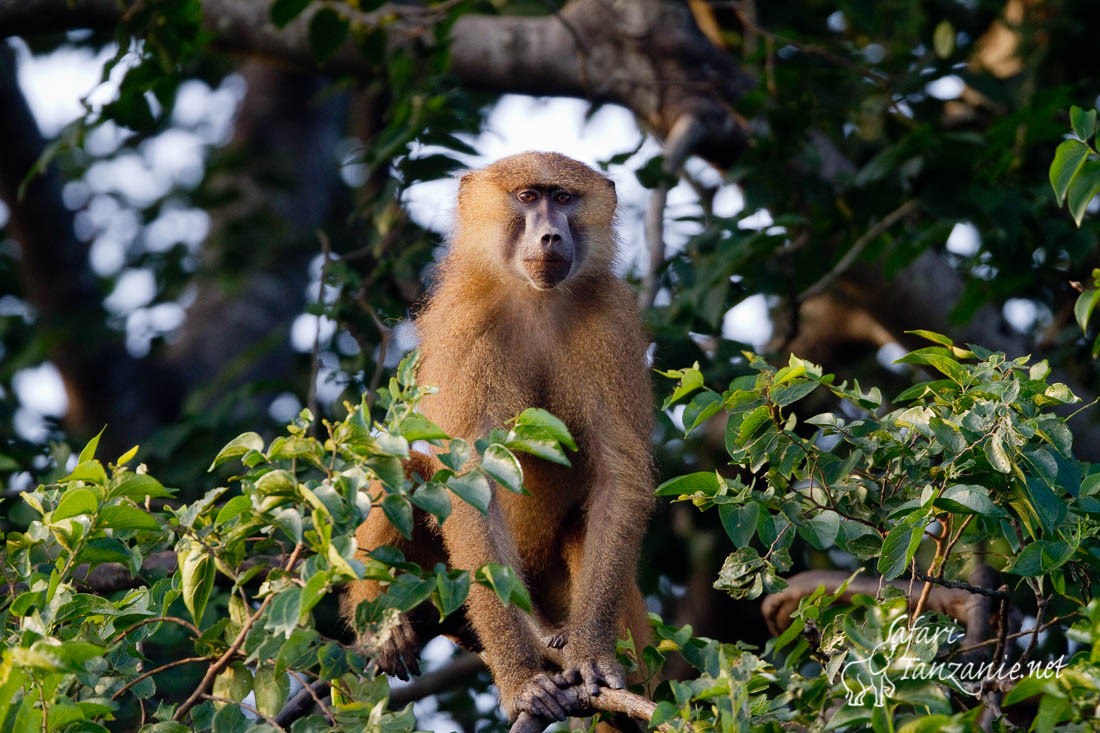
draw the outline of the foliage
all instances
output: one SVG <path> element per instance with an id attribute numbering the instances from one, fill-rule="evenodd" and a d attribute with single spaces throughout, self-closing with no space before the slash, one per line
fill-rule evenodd
<path id="1" fill-rule="evenodd" d="M 412 564 L 391 548 L 379 548 L 363 563 L 356 555 L 353 531 L 369 511 L 381 511 L 407 537 L 417 509 L 446 522 L 454 495 L 485 511 L 492 481 L 504 490 L 523 491 L 517 451 L 564 463 L 573 440 L 558 419 L 531 409 L 475 447 L 449 438 L 415 410 L 428 388 L 415 385 L 409 359 L 377 397 L 386 418 L 372 424 L 366 400 L 315 438 L 312 417 L 305 412 L 272 441 L 244 433 L 216 454 L 210 470 L 239 465 L 243 471 L 192 504 L 172 505 L 173 493 L 133 461 L 135 450 L 106 465 L 95 457 L 98 437 L 82 450 L 68 475 L 23 496 L 39 518 L 5 538 L 3 578 L 10 591 L 2 606 L 5 642 L 0 679 L 0 730 L 104 730 L 128 709 L 140 708 L 142 730 L 272 730 L 295 685 L 332 681 L 332 703 L 294 723 L 293 730 L 412 729 L 412 709 L 387 710 L 388 682 L 374 674 L 363 653 L 316 620 L 322 601 L 347 580 L 365 577 L 386 582 L 388 592 L 356 613 L 358 629 L 382 635 L 395 614 L 430 601 L 442 618 L 460 608 L 473 581 L 492 587 L 504 601 L 530 608 L 530 599 L 510 569 L 488 566 L 473 574 Z M 697 367 L 665 373 L 678 382 L 664 407 L 680 404 L 686 433 L 723 414 L 733 475 L 705 471 L 667 480 L 657 493 L 717 513 L 734 548 L 714 585 L 739 598 L 783 590 L 782 574 L 825 551 L 851 569 L 870 564 L 887 579 L 910 573 L 940 583 L 961 579 L 977 561 L 992 563 L 1009 579 L 1014 604 L 1032 602 L 1045 629 L 1071 627 L 1077 651 L 1035 645 L 1033 632 L 997 631 L 1001 647 L 1024 641 L 1016 661 L 1044 665 L 1058 674 L 1016 676 L 1003 701 L 1006 707 L 1036 699 L 1042 730 L 1087 721 L 1100 698 L 1100 610 L 1089 581 L 1100 560 L 1100 473 L 1074 459 L 1067 421 L 1050 410 L 1077 401 L 1064 385 L 1049 382 L 1049 368 L 924 332 L 934 345 L 911 353 L 899 362 L 944 375 L 906 390 L 887 413 L 879 392 L 846 385 L 796 356 L 782 369 L 748 354 L 751 371 L 720 394 L 705 387 Z M 662 684 L 653 723 L 686 730 L 777 730 L 786 725 L 842 724 L 881 730 L 967 729 L 983 712 L 973 679 L 962 672 L 933 678 L 905 673 L 913 664 L 932 665 L 965 651 L 953 621 L 931 612 L 909 618 L 903 592 L 887 585 L 880 600 L 858 595 L 850 604 L 837 603 L 844 587 L 803 597 L 789 627 L 763 650 L 701 638 L 653 617 L 658 643 L 645 651 L 652 669 L 677 653 L 699 673 L 693 679 Z M 435 444 L 445 467 L 426 480 L 406 477 L 401 462 L 419 439 Z M 165 699 L 157 682 L 180 664 L 199 666 L 204 674 L 185 701 Z M 865 661 L 890 680 L 883 705 L 847 698 Z M 190 650 L 179 659 L 148 669 L 147 646 L 182 631 Z M 108 596 L 91 592 L 97 572 L 109 565 L 142 580 L 134 587 Z M 842 401 L 840 409 L 800 421 L 793 408 L 820 389 Z M 155 572 L 142 564 L 165 551 L 178 558 L 172 572 Z M 900 639 L 899 628 L 930 630 Z"/>
<path id="2" fill-rule="evenodd" d="M 904 356 L 899 363 L 938 373 L 943 378 L 919 382 L 895 398 L 896 407 L 885 412 L 880 392 L 837 382 L 818 367 L 794 356 L 780 369 L 747 354 L 752 374 L 735 379 L 723 394 L 707 389 L 697 368 L 666 372 L 678 384 L 664 406 L 683 403 L 682 422 L 688 434 L 719 414 L 725 416 L 726 448 L 735 473 L 699 472 L 665 481 L 657 493 L 718 513 L 733 547 L 714 585 L 741 599 L 784 590 L 782 576 L 796 564 L 813 566 L 823 552 L 849 570 L 870 567 L 887 580 L 906 575 L 936 584 L 963 582 L 977 563 L 988 563 L 1005 575 L 1014 601 L 1037 612 L 1044 629 L 1074 627 L 1083 647 L 1066 663 L 1067 647 L 1036 651 L 1034 642 L 1012 656 L 1022 664 L 1061 654 L 1058 678 L 1027 677 L 1005 697 L 1010 704 L 1041 693 L 1039 718 L 1044 726 L 1090 719 L 1100 692 L 1100 669 L 1092 643 L 1097 614 L 1091 581 L 1100 565 L 1100 471 L 1075 459 L 1067 419 L 1053 411 L 1079 401 L 1064 384 L 1049 382 L 1049 366 L 971 346 L 964 349 L 938 333 L 920 333 L 935 344 Z M 686 721 L 712 721 L 715 728 L 730 729 L 725 717 L 767 728 L 776 720 L 775 700 L 785 701 L 787 719 L 806 724 L 845 699 L 844 660 L 867 660 L 889 646 L 892 623 L 906 611 L 898 590 L 884 585 L 887 603 L 857 600 L 852 609 L 831 610 L 821 589 L 803 600 L 789 628 L 771 643 L 766 657 L 707 642 L 724 663 L 689 661 L 706 674 L 688 685 L 673 686 L 677 716 Z M 842 722 L 890 731 L 891 721 L 908 721 L 903 730 L 965 728 L 977 718 L 978 692 L 955 679 L 958 695 L 945 695 L 943 680 L 907 679 L 891 692 L 885 710 L 870 703 L 843 707 Z M 800 420 L 796 406 L 820 388 L 841 402 L 838 409 Z M 959 653 L 959 635 L 940 634 L 918 652 L 928 665 L 948 652 Z M 940 623 L 918 603 L 908 627 Z M 901 658 L 885 658 L 891 680 L 902 675 Z M 1012 643 L 1005 623 L 997 636 L 1000 649 Z M 747 685 L 734 691 L 729 677 Z"/>
<path id="3" fill-rule="evenodd" d="M 1049 177 L 1057 202 L 1066 204 L 1077 225 L 1080 226 L 1088 205 L 1100 191 L 1100 153 L 1090 144 L 1097 132 L 1097 109 L 1086 111 L 1073 105 L 1069 114 L 1074 136 L 1059 145 L 1050 166 Z"/>
<path id="4" fill-rule="evenodd" d="M 367 403 L 350 406 L 344 420 L 323 423 L 325 438 L 315 437 L 313 420 L 306 411 L 271 442 L 247 432 L 224 446 L 210 468 L 240 464 L 243 471 L 190 505 L 171 505 L 172 493 L 142 467 L 130 468 L 136 449 L 107 465 L 95 456 L 98 438 L 84 448 L 68 476 L 22 495 L 38 516 L 25 531 L 6 534 L 2 570 L 8 593 L 0 605 L 5 645 L 0 673 L 0 731 L 55 730 L 105 731 L 107 724 L 139 708 L 143 731 L 271 731 L 294 685 L 331 680 L 334 701 L 325 712 L 300 719 L 293 730 L 406 730 L 414 726 L 411 710 L 385 711 L 389 683 L 367 666 L 362 650 L 323 630 L 314 616 L 319 604 L 346 581 L 366 577 L 386 583 L 388 592 L 357 610 L 357 628 L 380 635 L 395 615 L 430 600 L 443 618 L 463 605 L 472 581 L 490 587 L 506 602 L 530 609 L 528 594 L 511 569 L 488 565 L 472 575 L 444 567 L 420 568 L 392 548 L 379 548 L 364 562 L 357 556 L 353 532 L 369 511 L 381 511 L 406 536 L 411 535 L 414 507 L 444 522 L 451 510 L 452 494 L 485 512 L 492 480 L 509 491 L 524 491 L 516 450 L 567 463 L 563 447 L 576 448 L 560 421 L 539 410 L 529 410 L 476 446 L 449 437 L 415 410 L 427 389 L 414 385 L 411 358 L 377 395 L 386 419 L 372 424 Z M 402 464 L 415 440 L 448 447 L 439 457 L 446 466 L 424 481 L 406 478 Z M 186 701 L 170 701 L 158 692 L 158 682 L 180 664 L 202 666 L 205 674 Z M 146 647 L 182 629 L 191 648 L 182 658 L 148 669 Z M 91 586 L 105 565 L 138 579 L 134 588 L 111 595 L 97 595 Z M 177 558 L 176 568 L 166 575 L 143 567 L 143 561 L 168 552 Z M 263 721 L 248 724 L 244 710 Z"/>
<path id="5" fill-rule="evenodd" d="M 754 18 L 714 2 L 726 46 L 760 82 L 736 110 L 754 128 L 748 152 L 713 186 L 690 179 L 700 204 L 676 219 L 695 229 L 664 264 L 663 305 L 648 312 L 661 365 L 699 364 L 671 373 L 680 383 L 667 408 L 684 405 L 683 422 L 693 439 L 724 415 L 726 455 L 738 470 L 690 473 L 662 484 L 663 496 L 690 498 L 733 546 L 717 586 L 740 599 L 782 590 L 791 571 L 835 562 L 900 578 L 913 571 L 957 581 L 981 558 L 1005 572 L 1014 604 L 1046 618 L 1050 639 L 1026 651 L 1035 658 L 1056 658 L 1063 630 L 1081 647 L 1057 680 L 1024 679 L 1003 698 L 1006 706 L 1038 705 L 1039 729 L 1088 718 L 1097 705 L 1099 611 L 1089 584 L 1097 565 L 1097 472 L 1073 458 L 1066 419 L 1049 410 L 1074 402 L 1044 366 L 937 338 L 902 362 L 946 377 L 906 391 L 888 409 L 877 390 L 839 384 L 815 365 L 795 358 L 780 370 L 743 358 L 723 330 L 733 305 L 759 293 L 792 309 L 841 263 L 874 263 L 888 279 L 928 252 L 948 260 L 966 283 L 952 315 L 963 324 L 983 305 L 1025 298 L 1041 314 L 1075 314 L 1084 330 L 1100 297 L 1100 276 L 1072 302 L 1066 281 L 1096 267 L 1097 230 L 1082 218 L 1096 187 L 1096 111 L 1071 108 L 1067 140 L 1064 110 L 1096 93 L 1093 53 L 1096 2 L 1052 0 L 1014 26 L 1023 70 L 1000 75 L 982 67 L 980 47 L 994 13 L 989 4 L 903 2 L 761 3 Z M 223 150 L 208 159 L 201 183 L 175 186 L 155 202 L 90 188 L 78 209 L 116 210 L 136 223 L 116 270 L 50 273 L 58 281 L 90 279 L 92 296 L 112 291 L 126 267 L 153 272 L 158 292 L 149 306 L 186 302 L 197 281 L 221 277 L 235 296 L 253 274 L 295 294 L 324 229 L 323 296 L 308 311 L 337 321 L 339 332 L 291 374 L 264 371 L 237 390 L 215 383 L 190 386 L 185 414 L 165 421 L 143 455 L 176 490 L 168 491 L 128 454 L 109 464 L 94 441 L 71 464 L 57 423 L 31 441 L 14 430 L 19 401 L 0 399 L 0 471 L 45 486 L 4 496 L 4 653 L 0 676 L 0 729 L 100 730 L 135 708 L 152 730 L 195 729 L 266 729 L 241 718 L 241 705 L 175 694 L 215 670 L 206 694 L 238 703 L 250 689 L 254 708 L 271 718 L 289 696 L 287 677 L 336 680 L 335 721 L 344 728 L 407 729 L 416 725 L 409 710 L 386 711 L 387 682 L 361 670 L 363 659 L 322 616 L 338 583 L 366 574 L 391 580 L 390 593 L 358 614 L 362 628 L 383 628 L 394 612 L 425 600 L 443 614 L 458 608 L 471 582 L 485 582 L 516 604 L 528 603 L 513 573 L 492 566 L 473 576 L 414 565 L 384 550 L 362 565 L 353 557 L 351 531 L 366 511 L 381 511 L 406 534 L 417 509 L 445 521 L 453 496 L 484 508 L 490 483 L 517 490 L 516 450 L 564 461 L 570 444 L 559 423 L 531 412 L 481 446 L 452 445 L 448 468 L 423 483 L 405 479 L 398 462 L 414 438 L 443 440 L 411 410 L 419 394 L 404 371 L 379 400 L 358 403 L 339 419 L 303 414 L 274 439 L 258 384 L 305 395 L 323 361 L 354 401 L 394 364 L 390 327 L 417 299 L 439 238 L 411 224 L 400 203 L 409 183 L 449 176 L 467 154 L 490 99 L 459 89 L 447 75 L 449 28 L 464 11 L 545 14 L 548 5 L 530 0 L 424 4 L 423 22 L 393 43 L 381 3 L 273 0 L 269 17 L 281 29 L 306 12 L 313 59 L 322 65 L 348 40 L 373 66 L 358 85 L 339 79 L 302 112 L 315 114 L 333 98 L 356 112 L 326 131 L 357 141 L 339 163 L 364 168 L 367 181 L 334 188 L 313 170 L 268 168 L 271 151 Z M 935 685 L 899 686 L 889 708 L 843 706 L 843 665 L 856 654 L 875 655 L 904 609 L 888 592 L 841 608 L 821 592 L 805 600 L 789 630 L 761 652 L 655 623 L 660 641 L 651 663 L 678 652 L 700 676 L 661 688 L 658 723 L 724 730 L 789 725 L 890 728 L 896 715 L 907 730 L 971 728 L 981 706 L 970 696 Z M 135 5 L 115 32 L 31 40 L 38 50 L 61 43 L 97 50 L 112 38 L 117 44 L 104 72 L 122 71 L 117 98 L 63 130 L 41 161 L 58 161 L 78 194 L 96 163 L 131 156 L 171 126 L 176 95 L 186 80 L 224 81 L 234 68 L 209 47 L 198 0 L 156 0 Z M 10 239 L 0 241 L 2 299 L 0 393 L 8 395 L 18 371 L 75 348 L 60 338 L 68 331 L 97 344 L 121 340 L 127 316 L 86 297 L 87 310 L 41 318 Z M 160 252 L 142 239 L 164 211 L 181 206 L 203 208 L 215 222 L 200 258 L 179 242 Z M 665 522 L 654 527 L 653 597 L 666 608 L 703 555 L 674 544 Z M 675 441 L 666 423 L 655 443 L 667 476 L 714 462 L 700 441 Z M 1095 370 L 1073 329 L 1052 328 L 1052 366 L 1069 365 L 1095 391 Z M 144 585 L 101 597 L 83 580 L 90 571 L 120 567 L 142 576 Z M 302 200 L 278 197 L 299 180 L 332 210 L 287 238 Z M 214 453 L 205 442 L 245 431 L 213 461 L 223 485 L 207 493 L 198 475 Z M 638 147 L 607 162 L 632 165 L 646 188 L 660 184 L 660 158 L 638 161 Z M 944 240 L 960 222 L 974 225 L 980 240 L 971 254 L 945 253 Z M 257 362 L 282 335 L 277 332 L 228 361 L 229 375 Z M 168 340 L 160 333 L 137 375 L 155 385 Z M 240 193 L 259 183 L 270 211 L 241 217 Z M 961 78 L 967 97 L 940 99 L 928 82 Z M 737 187 L 744 193 L 744 211 L 722 214 L 715 198 Z M 105 388 L 115 360 L 97 357 L 92 385 Z M 88 141 L 98 129 L 120 130 L 109 151 Z M 157 571 L 147 561 L 168 553 L 178 558 L 175 572 Z M 826 393 L 841 406 L 806 420 Z M 707 526 L 694 525 L 686 541 L 704 545 Z M 294 729 L 323 729 L 329 724 L 314 716 Z M 227 193 L 213 182 L 244 172 Z M 1054 211 L 1065 201 L 1079 229 Z M 851 361 L 842 372 L 871 384 Z M 769 211 L 767 227 L 749 220 Z M 900 225 L 878 227 L 898 212 Z"/>

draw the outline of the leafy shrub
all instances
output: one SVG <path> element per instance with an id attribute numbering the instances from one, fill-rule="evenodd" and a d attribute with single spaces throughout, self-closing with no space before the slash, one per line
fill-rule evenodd
<path id="1" fill-rule="evenodd" d="M 995 712 L 1022 708 L 1041 730 L 1077 730 L 1092 720 L 1100 700 L 1100 603 L 1092 600 L 1091 580 L 1100 561 L 1100 472 L 1074 459 L 1067 417 L 1054 412 L 1078 401 L 1064 385 L 1049 382 L 1049 368 L 926 333 L 933 344 L 899 361 L 943 376 L 908 388 L 887 410 L 879 391 L 846 385 L 797 357 L 779 369 L 750 354 L 751 375 L 736 378 L 722 394 L 707 388 L 697 367 L 665 373 L 678 382 L 664 407 L 682 404 L 686 433 L 722 415 L 732 471 L 694 473 L 664 482 L 657 494 L 716 510 L 734 548 L 714 584 L 739 598 L 789 591 L 785 578 L 797 566 L 871 567 L 884 579 L 872 594 L 846 593 L 847 581 L 803 594 L 786 627 L 762 650 L 700 638 L 653 617 L 658 643 L 646 651 L 651 667 L 677 652 L 699 672 L 694 679 L 662 684 L 652 724 L 689 730 L 778 730 L 790 725 L 906 730 L 968 730 Z M 454 495 L 484 510 L 492 481 L 508 490 L 523 490 L 517 450 L 563 462 L 572 441 L 559 420 L 533 409 L 475 446 L 452 440 L 415 410 L 428 388 L 415 386 L 408 361 L 377 397 L 386 418 L 372 424 L 368 403 L 348 407 L 346 419 L 317 426 L 306 412 L 270 443 L 252 432 L 236 437 L 213 459 L 213 471 L 240 464 L 241 471 L 191 505 L 172 506 L 172 492 L 133 462 L 134 450 L 105 466 L 91 441 L 66 477 L 23 495 L 39 517 L 24 531 L 6 535 L 2 567 L 9 594 L 1 603 L 5 645 L 0 670 L 0 731 L 48 730 L 99 731 L 136 710 L 142 731 L 409 730 L 417 725 L 410 708 L 387 710 L 388 684 L 353 646 L 319 622 L 320 602 L 351 578 L 370 577 L 389 583 L 378 603 L 360 605 L 356 626 L 378 630 L 395 613 L 430 600 L 442 617 L 460 607 L 474 581 L 492 587 L 504 601 L 528 607 L 531 600 L 512 570 L 488 565 L 474 574 L 415 566 L 389 547 L 357 560 L 353 532 L 369 511 L 380 511 L 408 537 L 415 508 L 446 520 Z M 1046 663 L 1057 674 L 1016 676 L 1000 687 L 969 678 L 906 676 L 904 663 L 945 664 L 974 651 L 958 620 L 912 601 L 923 583 L 997 598 L 1003 620 L 1012 605 L 1038 617 L 1030 631 L 999 622 L 979 645 L 1013 661 Z M 406 478 L 401 462 L 417 439 L 445 447 L 442 469 L 423 482 Z M 332 700 L 290 724 L 279 719 L 295 688 L 326 681 L 332 682 Z M 878 697 L 852 698 L 853 665 L 867 663 L 881 677 Z M 975 566 L 987 564 L 1004 575 L 1005 586 L 977 587 L 965 581 Z M 839 408 L 803 420 L 796 411 L 824 390 Z M 173 637 L 186 649 L 175 658 L 151 666 L 149 648 Z M 165 682 L 190 666 L 197 677 L 182 697 L 169 695 Z M 126 581 L 103 591 L 105 570 Z"/>
<path id="2" fill-rule="evenodd" d="M 665 407 L 684 402 L 683 423 L 688 434 L 719 413 L 726 414 L 726 445 L 735 473 L 700 472 L 666 481 L 657 493 L 717 511 L 734 548 L 714 585 L 741 599 L 782 592 L 797 557 L 804 566 L 830 559 L 851 571 L 870 566 L 886 581 L 907 574 L 918 593 L 924 583 L 1012 601 L 1038 617 L 1034 630 L 1014 633 L 1003 622 L 982 645 L 1006 652 L 1008 664 L 1051 666 L 1052 677 L 999 674 L 996 665 L 966 686 L 961 678 L 907 679 L 899 659 L 884 659 L 883 677 L 895 688 L 883 705 L 849 703 L 841 666 L 891 648 L 890 628 L 903 615 L 908 635 L 923 625 L 938 630 L 915 658 L 928 665 L 975 651 L 945 617 L 924 611 L 919 599 L 908 617 L 904 584 L 879 583 L 878 600 L 858 595 L 846 606 L 828 607 L 845 589 L 819 590 L 804 596 L 788 627 L 759 657 L 736 647 L 708 642 L 687 658 L 704 674 L 698 681 L 674 685 L 674 705 L 662 703 L 661 718 L 695 726 L 773 728 L 781 722 L 869 725 L 873 730 L 918 730 L 969 729 L 981 715 L 1040 694 L 1038 719 L 1045 731 L 1062 722 L 1072 729 L 1093 719 L 1100 696 L 1100 656 L 1094 645 L 1100 604 L 1092 599 L 1091 581 L 1100 563 L 1100 471 L 1074 459 L 1068 419 L 1052 411 L 1079 401 L 1064 384 L 1049 382 L 1050 368 L 973 346 L 962 348 L 939 334 L 920 333 L 935 345 L 912 352 L 898 361 L 943 377 L 918 383 L 895 398 L 896 408 L 885 410 L 880 392 L 842 383 L 795 356 L 781 369 L 749 354 L 753 374 L 735 379 L 723 394 L 707 389 L 697 368 L 665 373 L 678 382 Z M 839 409 L 801 420 L 798 404 L 821 388 L 840 401 Z M 1003 575 L 1008 589 L 971 586 L 965 581 L 975 566 L 986 562 Z M 1041 630 L 1059 637 L 1045 649 L 1036 644 Z M 991 681 L 1018 682 L 990 693 Z M 1064 645 L 1067 630 L 1076 651 Z"/>
<path id="3" fill-rule="evenodd" d="M 5 646 L 0 676 L 0 731 L 60 730 L 107 731 L 105 724 L 137 706 L 147 731 L 277 730 L 275 719 L 287 703 L 292 679 L 299 687 L 320 680 L 332 680 L 334 700 L 325 713 L 300 718 L 292 730 L 406 730 L 415 727 L 411 709 L 386 711 L 387 678 L 374 674 L 359 651 L 320 630 L 314 613 L 321 601 L 348 580 L 367 576 L 390 584 L 376 604 L 362 604 L 356 619 L 363 630 L 382 626 L 391 615 L 430 600 L 443 617 L 463 605 L 472 581 L 492 587 L 506 603 L 531 604 L 524 587 L 510 568 L 487 565 L 471 576 L 439 565 L 422 570 L 391 548 L 380 548 L 365 564 L 357 558 L 353 532 L 369 511 L 381 511 L 406 536 L 411 536 L 414 506 L 443 521 L 449 513 L 453 494 L 485 511 L 490 497 L 490 479 L 509 490 L 522 491 L 520 467 L 513 450 L 561 461 L 572 440 L 561 423 L 543 411 L 531 409 L 475 447 L 455 439 L 440 457 L 446 467 L 424 482 L 407 479 L 401 462 L 418 439 L 441 444 L 448 436 L 415 410 L 428 389 L 414 385 L 411 359 L 378 395 L 386 419 L 372 425 L 369 404 L 350 406 L 345 420 L 323 424 L 325 438 L 314 437 L 311 416 L 306 412 L 269 444 L 253 432 L 236 437 L 214 459 L 211 470 L 237 461 L 244 470 L 190 505 L 153 507 L 173 495 L 142 467 L 127 468 L 137 449 L 106 465 L 95 457 L 98 438 L 85 447 L 72 471 L 59 481 L 23 495 L 39 516 L 25 531 L 7 534 L 2 567 L 10 595 L 1 603 Z M 143 647 L 173 626 L 184 628 L 191 649 L 183 658 L 146 670 Z M 158 682 L 183 663 L 204 668 L 201 680 L 183 702 L 170 704 L 158 693 Z M 136 580 L 131 588 L 105 597 L 87 591 L 104 569 Z M 177 559 L 167 574 L 146 561 L 167 554 Z M 226 588 L 217 613 L 211 613 L 217 586 Z M 383 490 L 371 497 L 372 481 Z M 476 447 L 481 461 L 469 460 Z"/>

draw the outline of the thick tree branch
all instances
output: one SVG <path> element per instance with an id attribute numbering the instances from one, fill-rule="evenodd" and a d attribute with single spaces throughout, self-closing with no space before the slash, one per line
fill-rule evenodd
<path id="1" fill-rule="evenodd" d="M 686 3 L 640 0 L 630 3 L 599 0 L 572 0 L 556 16 L 529 18 L 468 15 L 457 20 L 452 39 L 452 71 L 468 85 L 493 91 L 572 96 L 617 103 L 631 109 L 659 137 L 668 139 L 678 121 L 691 114 L 701 127 L 691 151 L 722 168 L 734 162 L 747 141 L 744 123 L 733 108 L 741 95 L 754 83 L 729 55 L 713 45 L 697 27 Z"/>
<path id="2" fill-rule="evenodd" d="M 979 565 L 966 584 L 931 578 L 922 578 L 933 585 L 926 595 L 924 610 L 939 612 L 956 620 L 965 630 L 961 651 L 982 654 L 989 650 L 982 644 L 992 638 L 997 627 L 1019 626 L 1019 613 L 1013 607 L 1008 607 L 1008 624 L 1002 624 L 1001 615 L 1007 596 L 998 585 L 996 574 L 989 566 Z M 761 609 L 772 635 L 777 636 L 790 626 L 792 613 L 797 609 L 800 601 L 821 586 L 827 594 L 833 594 L 850 575 L 847 571 L 815 570 L 797 574 L 787 579 L 788 587 L 782 592 L 767 596 L 762 603 Z M 855 594 L 877 597 L 884 587 L 891 586 L 905 594 L 912 610 L 923 590 L 922 584 L 905 580 L 888 581 L 861 575 L 853 579 L 837 601 L 848 604 Z"/>
<path id="3" fill-rule="evenodd" d="M 465 15 L 458 19 L 452 30 L 451 72 L 466 86 L 487 91 L 572 96 L 629 107 L 658 137 L 666 138 L 683 115 L 693 114 L 701 126 L 694 153 L 722 168 L 734 163 L 747 141 L 744 121 L 735 113 L 734 103 L 754 83 L 729 54 L 714 46 L 696 26 L 688 5 L 674 0 L 635 0 L 628 2 L 573 0 L 556 15 L 537 17 Z M 211 34 L 213 46 L 222 51 L 267 57 L 301 68 L 316 68 L 308 36 L 308 25 L 314 6 L 280 30 L 269 19 L 270 0 L 202 0 L 206 30 Z M 133 3 L 113 0 L 0 0 L 0 36 L 115 25 Z M 370 14 L 357 14 L 351 19 L 360 28 L 381 24 L 383 18 L 398 19 L 386 27 L 392 41 L 405 41 L 418 36 L 429 37 L 432 22 L 441 19 L 438 9 L 392 4 Z M 349 42 L 322 65 L 326 72 L 373 76 L 378 71 Z"/>
<path id="4" fill-rule="evenodd" d="M 599 696 L 591 697 L 583 685 L 569 687 L 567 691 L 570 699 L 568 707 L 571 717 L 587 717 L 597 712 L 603 712 L 627 716 L 639 720 L 648 722 L 656 709 L 656 704 L 643 696 L 623 690 L 602 689 Z M 510 733 L 540 733 L 554 721 L 543 719 L 522 712 L 510 729 Z"/>

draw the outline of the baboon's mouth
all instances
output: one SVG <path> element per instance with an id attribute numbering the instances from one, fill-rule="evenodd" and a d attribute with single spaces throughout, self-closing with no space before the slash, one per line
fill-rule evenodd
<path id="1" fill-rule="evenodd" d="M 525 259 L 523 262 L 526 273 L 535 286 L 543 289 L 554 287 L 562 282 L 569 275 L 572 264 L 571 260 L 558 256 L 551 255 L 546 257 Z"/>

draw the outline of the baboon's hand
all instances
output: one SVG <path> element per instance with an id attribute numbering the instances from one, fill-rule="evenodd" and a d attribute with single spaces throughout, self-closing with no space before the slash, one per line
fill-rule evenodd
<path id="1" fill-rule="evenodd" d="M 571 710 L 572 700 L 565 691 L 571 684 L 560 674 L 538 673 L 528 680 L 512 700 L 511 715 L 513 719 L 523 711 L 542 719 L 562 721 L 577 711 Z"/>
<path id="2" fill-rule="evenodd" d="M 575 661 L 567 655 L 567 664 L 561 676 L 570 684 L 574 685 L 583 684 L 589 695 L 597 697 L 600 693 L 600 686 L 612 689 L 623 689 L 625 685 L 625 676 L 622 667 L 612 654 L 599 654 Z"/>
<path id="3" fill-rule="evenodd" d="M 420 674 L 419 661 L 420 644 L 415 628 L 406 614 L 397 614 L 393 621 L 388 621 L 378 633 L 361 635 L 358 645 L 366 654 L 372 658 L 378 669 L 385 673 L 407 681 L 411 676 Z"/>

